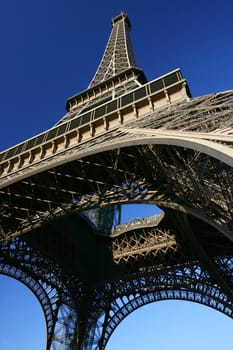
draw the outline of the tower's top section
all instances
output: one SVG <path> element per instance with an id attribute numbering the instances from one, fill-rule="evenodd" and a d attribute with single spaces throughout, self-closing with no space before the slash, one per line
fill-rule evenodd
<path id="1" fill-rule="evenodd" d="M 122 11 L 120 14 L 112 19 L 112 29 L 106 48 L 99 66 L 96 73 L 93 78 L 89 86 L 89 88 L 94 86 L 116 75 L 129 68 L 136 66 L 129 34 L 131 26 L 128 16 Z"/>
<path id="2" fill-rule="evenodd" d="M 121 95 L 141 86 L 147 82 L 144 72 L 136 66 L 129 33 L 131 28 L 131 24 L 127 15 L 123 11 L 120 14 L 112 19 L 112 30 L 101 61 L 95 75 L 92 80 L 87 89 L 71 97 L 67 100 L 66 107 L 68 114 L 63 117 L 58 123 L 61 123 L 70 119 L 82 113 L 92 109 L 104 103 L 117 98 Z"/>
<path id="3" fill-rule="evenodd" d="M 121 21 L 125 21 L 127 24 L 130 31 L 131 29 L 131 24 L 127 15 L 128 14 L 126 14 L 123 12 L 122 12 L 117 16 L 115 16 L 112 20 L 112 28 L 117 22 Z"/>

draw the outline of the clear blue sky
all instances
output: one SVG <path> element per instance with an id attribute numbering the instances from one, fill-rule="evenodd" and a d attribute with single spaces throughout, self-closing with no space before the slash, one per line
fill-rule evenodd
<path id="1" fill-rule="evenodd" d="M 112 1 L 44 0 L 10 0 L 0 2 L 0 37 L 1 43 L 0 66 L 0 104 L 1 108 L 0 151 L 53 126 L 65 113 L 65 103 L 67 98 L 87 87 L 97 68 L 111 30 L 111 18 L 123 11 L 127 13 L 132 23 L 131 37 L 138 67 L 144 70 L 149 81 L 179 67 L 188 81 L 193 97 L 233 88 L 233 47 L 232 43 L 233 23 L 233 0 L 198 0 L 190 2 L 179 0 Z M 118 328 L 109 343 L 107 350 L 131 349 L 166 350 L 227 349 L 232 346 L 232 320 L 223 315 L 206 307 L 186 302 L 159 302 L 144 308 L 130 315 Z M 0 277 L 0 349 L 9 350 L 44 350 L 45 338 L 44 323 L 39 304 L 30 291 L 9 278 Z"/>

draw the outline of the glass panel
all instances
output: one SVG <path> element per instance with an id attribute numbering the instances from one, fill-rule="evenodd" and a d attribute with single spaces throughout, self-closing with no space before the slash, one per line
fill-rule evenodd
<path id="1" fill-rule="evenodd" d="M 139 89 L 134 92 L 135 100 L 135 101 L 142 98 L 146 96 L 146 89 L 147 88 L 143 87 Z"/>
<path id="2" fill-rule="evenodd" d="M 182 74 L 180 70 L 179 69 L 176 73 L 178 78 L 178 80 L 183 80 L 183 78 Z"/>
<path id="3" fill-rule="evenodd" d="M 86 114 L 81 117 L 81 121 L 80 125 L 82 125 L 90 122 L 91 114 L 92 113 L 87 113 L 89 114 Z"/>
<path id="4" fill-rule="evenodd" d="M 65 133 L 67 127 L 67 123 L 64 124 L 60 125 L 62 126 L 59 126 L 57 134 L 57 136 L 61 135 Z"/>
<path id="5" fill-rule="evenodd" d="M 131 104 L 133 101 L 133 93 L 129 94 L 128 94 L 124 96 L 122 96 L 121 101 L 121 106 L 128 105 L 126 104 Z"/>
<path id="6" fill-rule="evenodd" d="M 43 143 L 43 141 L 45 134 L 42 134 L 38 136 L 35 140 L 34 146 L 36 146 Z"/>
<path id="7" fill-rule="evenodd" d="M 177 74 L 175 73 L 172 74 L 164 78 L 165 86 L 168 86 L 173 84 L 177 82 L 178 80 Z"/>
<path id="8" fill-rule="evenodd" d="M 27 141 L 25 144 L 24 150 L 26 150 L 32 148 L 34 146 L 36 139 L 37 138 L 33 138 L 33 139 Z"/>
<path id="9" fill-rule="evenodd" d="M 75 129 L 76 128 L 80 126 L 81 124 L 81 118 L 79 117 L 77 118 L 76 118 L 72 120 L 71 119 L 69 130 Z"/>
<path id="10" fill-rule="evenodd" d="M 17 147 L 16 147 L 9 149 L 9 151 L 7 151 L 7 158 L 10 158 L 15 155 Z"/>
<path id="11" fill-rule="evenodd" d="M 119 100 L 115 100 L 107 104 L 107 113 L 109 113 L 117 109 L 117 101 Z"/>
<path id="12" fill-rule="evenodd" d="M 2 152 L 4 153 L 0 154 L 0 162 L 4 161 L 6 157 L 7 153 L 8 152 Z"/>
<path id="13" fill-rule="evenodd" d="M 151 93 L 158 91 L 164 88 L 162 79 L 151 83 L 150 86 Z"/>
<path id="14" fill-rule="evenodd" d="M 47 135 L 46 140 L 47 141 L 55 137 L 56 137 L 58 128 L 59 127 L 55 128 L 49 131 Z"/>
<path id="15" fill-rule="evenodd" d="M 104 106 L 97 108 L 94 112 L 94 119 L 98 118 L 105 115 L 106 111 L 105 113 L 106 109 L 106 107 L 104 104 Z"/>
<path id="16" fill-rule="evenodd" d="M 20 144 L 18 147 L 17 145 L 17 151 L 16 149 L 15 155 L 18 154 L 20 154 L 22 152 L 24 145 L 24 143 Z"/>

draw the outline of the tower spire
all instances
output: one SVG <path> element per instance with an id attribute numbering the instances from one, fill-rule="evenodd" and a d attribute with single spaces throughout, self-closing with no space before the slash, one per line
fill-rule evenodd
<path id="1" fill-rule="evenodd" d="M 143 70 L 137 68 L 136 65 L 133 52 L 129 33 L 131 28 L 131 25 L 128 17 L 123 11 L 120 14 L 112 19 L 112 30 L 105 50 L 102 59 L 94 76 L 87 89 L 67 99 L 66 108 L 68 112 L 57 124 L 58 124 L 76 117 L 82 113 L 94 108 L 101 104 L 114 99 L 119 96 L 136 88 L 147 82 L 147 80 Z"/>
<path id="2" fill-rule="evenodd" d="M 131 28 L 131 24 L 127 15 L 123 11 L 120 14 L 112 19 L 112 30 L 105 50 L 102 59 L 98 68 L 89 86 L 89 88 L 94 86 L 116 75 L 129 68 L 136 66 L 135 60 L 133 52 L 129 33 Z"/>

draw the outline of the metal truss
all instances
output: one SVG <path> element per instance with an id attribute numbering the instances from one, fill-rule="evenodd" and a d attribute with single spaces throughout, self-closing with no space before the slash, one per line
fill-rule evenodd
<path id="1" fill-rule="evenodd" d="M 86 350 L 97 350 L 105 348 L 109 339 L 116 328 L 128 315 L 137 309 L 142 307 L 147 304 L 163 300 L 186 300 L 202 304 L 208 306 L 225 314 L 230 317 L 232 317 L 232 305 L 227 303 L 226 297 L 216 286 L 212 286 L 207 283 L 201 283 L 199 279 L 193 281 L 190 275 L 189 277 L 187 266 L 186 287 L 181 286 L 178 277 L 174 287 L 172 284 L 166 285 L 159 285 L 159 282 L 155 279 L 150 278 L 144 279 L 137 284 L 136 281 L 132 282 L 132 294 L 127 295 L 124 290 L 124 296 L 118 298 L 108 304 L 103 315 L 98 321 L 90 332 L 84 348 Z M 195 266 L 196 270 L 201 274 L 201 270 L 199 266 Z M 134 293 L 138 286 L 141 292 Z M 142 289 L 140 284 L 144 284 L 147 288 Z M 185 276 L 184 270 L 178 272 Z M 206 276 L 203 272 L 203 276 L 206 281 Z M 164 277 L 163 283 L 167 282 Z M 170 277 L 168 281 L 172 281 Z"/>
<path id="2" fill-rule="evenodd" d="M 130 24 L 127 16 L 123 13 L 113 19 L 113 29 L 101 63 L 87 91 L 69 99 L 69 112 L 54 128 L 1 154 L 0 175 L 0 273 L 16 278 L 30 288 L 38 299 L 44 312 L 47 326 L 47 350 L 104 350 L 112 333 L 121 321 L 136 309 L 154 301 L 173 299 L 187 300 L 207 305 L 233 318 L 233 117 L 233 90 L 195 98 L 191 98 L 180 72 L 176 71 L 148 84 L 144 82 L 144 73 L 133 67 L 135 63 L 129 37 Z M 162 214 L 137 220 L 111 228 L 107 225 L 94 225 L 85 213 L 91 210 L 110 209 L 132 203 L 155 204 L 161 209 Z"/>
<path id="3" fill-rule="evenodd" d="M 208 267 L 206 263 L 204 255 L 198 261 L 195 248 L 193 250 L 194 240 L 190 246 L 183 242 L 180 236 L 171 234 L 166 230 L 157 229 L 153 230 L 147 230 L 131 233 L 128 237 L 118 238 L 121 247 L 125 246 L 127 251 L 132 253 L 126 261 L 120 252 L 125 250 L 119 250 L 118 242 L 113 242 L 113 256 L 118 257 L 117 264 L 124 264 L 126 269 L 120 280 L 109 282 L 93 290 L 92 297 L 92 306 L 89 310 L 94 310 L 94 312 L 90 312 L 88 320 L 89 330 L 87 338 L 81 348 L 87 350 L 104 349 L 111 335 L 120 322 L 132 312 L 137 309 L 145 305 L 156 301 L 172 299 L 186 300 L 195 302 L 212 307 L 214 309 L 224 313 L 229 317 L 233 317 L 232 298 L 224 292 L 217 282 L 218 276 L 218 272 L 214 275 L 211 264 L 216 266 L 216 270 L 221 269 L 223 273 L 232 276 L 233 256 L 221 262 L 217 259 L 213 259 Z M 149 246 L 147 239 L 151 239 L 153 237 L 153 244 Z M 164 245 L 165 241 L 171 244 Z"/>
<path id="4" fill-rule="evenodd" d="M 28 267 L 27 274 L 19 278 L 26 281 L 26 275 L 35 280 L 38 292 L 32 291 L 44 301 L 43 307 L 48 325 L 48 340 L 47 349 L 61 350 L 65 345 L 67 349 L 104 349 L 111 334 L 124 317 L 139 307 L 156 300 L 173 299 L 191 300 L 214 308 L 232 317 L 232 268 L 233 264 L 232 225 L 232 168 L 225 163 L 200 151 L 174 145 L 150 144 L 136 144 L 90 155 L 50 169 L 1 190 L 2 198 L 2 240 L 1 256 L 4 253 L 4 246 L 8 245 L 9 256 L 15 253 L 17 270 Z M 50 236 L 43 233 L 46 229 L 46 225 L 53 225 L 56 221 L 89 209 L 124 203 L 151 203 L 159 205 L 164 212 L 164 219 L 153 227 L 141 227 L 110 237 L 106 237 L 112 254 L 112 261 L 119 274 L 104 282 L 100 281 L 91 287 L 82 283 L 76 273 L 72 274 L 62 271 L 62 263 L 55 258 L 68 253 L 67 258 L 77 254 L 74 247 L 63 237 L 55 231 Z M 48 264 L 42 253 L 34 253 L 30 245 L 37 244 L 33 232 L 39 229 L 37 236 L 43 237 L 46 246 L 52 246 L 56 256 Z M 55 296 L 59 295 L 59 301 L 53 304 L 47 291 L 47 286 L 55 287 Z M 6 266 L 15 266 L 15 260 L 4 259 Z M 46 299 L 40 293 L 40 286 L 45 286 Z M 12 242 L 20 242 L 16 250 Z M 14 272 L 12 276 L 19 279 L 18 273 Z M 101 237 L 101 231 L 95 238 Z M 35 272 L 38 279 L 32 277 Z M 55 238 L 61 239 L 60 244 Z"/>
<path id="5" fill-rule="evenodd" d="M 65 273 L 60 262 L 49 263 L 53 284 L 59 292 L 61 302 L 53 309 L 53 304 L 48 295 L 44 307 L 48 328 L 48 340 L 47 349 L 61 350 L 65 345 L 67 349 L 104 349 L 110 336 L 119 323 L 131 312 L 137 308 L 154 301 L 168 299 L 177 299 L 194 301 L 207 305 L 232 317 L 232 268 L 233 264 L 232 227 L 232 169 L 230 165 L 201 151 L 175 145 L 156 144 L 156 136 L 152 130 L 143 126 L 144 120 L 139 130 L 129 123 L 127 128 L 121 129 L 118 143 L 122 142 L 123 148 L 110 148 L 50 169 L 45 172 L 39 173 L 1 190 L 2 200 L 2 245 L 9 244 L 9 256 L 14 250 L 11 242 L 22 242 L 21 247 L 29 247 L 36 240 L 31 233 L 36 229 L 46 230 L 46 225 L 90 209 L 127 203 L 156 203 L 164 212 L 164 218 L 159 222 L 155 222 L 153 227 L 146 227 L 145 222 L 136 229 L 133 224 L 125 233 L 120 227 L 120 234 L 107 238 L 112 255 L 112 262 L 121 272 L 113 278 L 104 282 L 100 281 L 90 288 L 81 282 L 78 275 Z M 46 245 L 51 245 L 58 256 L 69 250 L 69 256 L 76 255 L 74 248 L 59 235 L 60 243 L 43 235 Z M 39 254 L 35 262 L 35 270 L 39 275 L 40 282 L 50 273 L 40 267 L 45 258 Z M 20 248 L 17 254 L 21 251 L 20 259 L 28 257 L 28 266 L 33 266 L 33 249 L 29 252 Z M 223 139 L 214 141 L 214 147 L 219 144 L 231 148 L 231 143 Z M 124 140 L 132 135 L 135 144 L 126 145 Z M 95 146 L 104 139 L 91 141 Z M 11 259 L 7 266 L 15 266 Z M 32 276 L 31 269 L 26 276 Z M 16 272 L 13 277 L 19 278 Z M 140 141 L 135 143 L 137 136 Z"/>
<path id="6" fill-rule="evenodd" d="M 122 142 L 122 148 L 113 149 L 75 160 L 63 165 L 55 167 L 6 187 L 0 190 L 1 196 L 1 235 L 3 239 L 24 233 L 41 224 L 45 221 L 52 220 L 57 216 L 67 214 L 76 210 L 86 210 L 92 207 L 101 206 L 134 200 L 139 202 L 148 201 L 153 201 L 161 206 L 174 203 L 197 210 L 203 208 L 203 214 L 225 227 L 229 232 L 232 219 L 232 175 L 231 166 L 198 150 L 192 150 L 185 147 L 161 144 L 156 145 L 157 139 L 156 135 L 145 138 L 146 129 L 141 129 L 140 139 L 137 130 L 133 133 L 133 128 L 125 129 L 123 138 L 118 135 L 118 143 Z M 218 140 L 211 142 L 212 147 L 218 147 Z M 124 142 L 130 143 L 131 137 L 134 142 L 129 147 L 125 146 Z M 231 144 L 224 145 L 220 147 L 227 147 L 231 152 Z M 163 143 L 171 137 L 166 136 Z M 103 141 L 111 143 L 111 139 Z M 97 139 L 94 143 L 98 148 Z M 138 143 L 134 141 L 138 138 Z M 141 144 L 145 142 L 149 144 Z"/>
<path id="7" fill-rule="evenodd" d="M 66 323 L 67 317 L 64 316 L 64 310 L 69 310 L 69 317 L 72 313 L 72 323 L 74 322 L 74 316 L 75 314 L 67 288 L 62 281 L 62 275 L 59 271 L 58 267 L 54 265 L 51 261 L 43 256 L 31 247 L 24 241 L 17 238 L 1 244 L 0 269 L 0 273 L 13 278 L 21 282 L 30 289 L 38 300 L 42 308 L 45 317 L 47 333 L 47 339 L 46 350 L 51 348 L 55 350 L 60 349 L 57 344 L 63 344 L 68 342 L 70 338 L 68 332 L 72 326 L 72 334 L 74 333 L 73 324 L 68 324 Z"/>
<path id="8" fill-rule="evenodd" d="M 105 81 L 109 78 L 120 73 L 128 68 L 136 66 L 135 60 L 133 52 L 129 35 L 129 31 L 131 27 L 131 25 L 127 16 L 125 13 L 121 13 L 118 17 L 113 18 L 112 23 L 113 28 L 102 59 L 94 77 L 93 78 L 89 86 L 90 87 L 94 86 L 101 82 L 101 81 Z"/>

